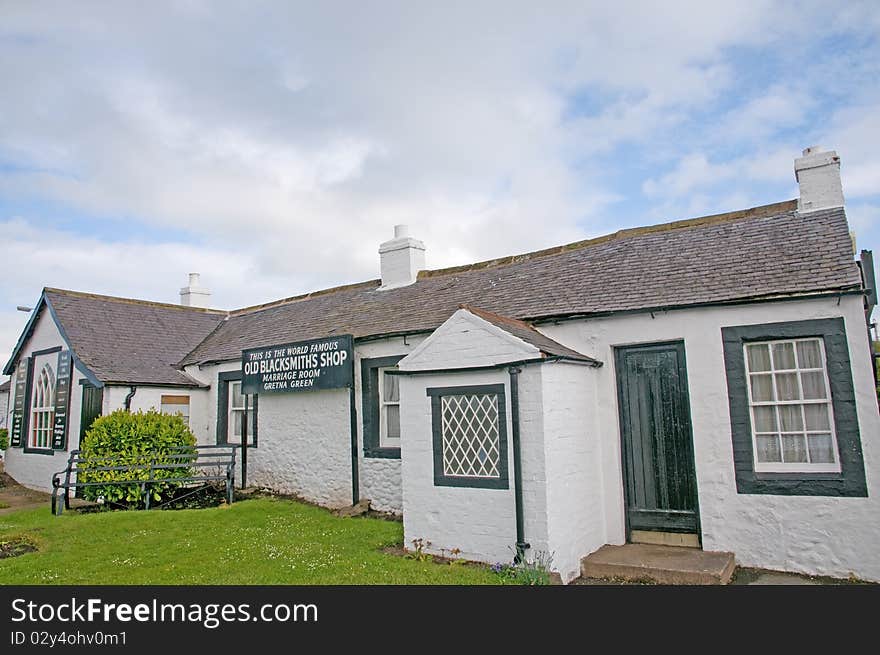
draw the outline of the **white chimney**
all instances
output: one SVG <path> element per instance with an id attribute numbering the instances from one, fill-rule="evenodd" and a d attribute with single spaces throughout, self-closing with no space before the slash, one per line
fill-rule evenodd
<path id="1" fill-rule="evenodd" d="M 379 249 L 381 278 L 382 284 L 380 290 L 398 288 L 412 284 L 416 281 L 418 272 L 425 269 L 425 246 L 423 242 L 409 236 L 409 230 L 407 225 L 395 225 L 394 230 L 394 238 L 381 244 Z"/>
<path id="2" fill-rule="evenodd" d="M 189 285 L 180 289 L 180 304 L 186 306 L 205 308 L 209 307 L 211 291 L 200 286 L 200 273 L 189 273 Z"/>
<path id="3" fill-rule="evenodd" d="M 835 151 L 823 151 L 820 146 L 813 146 L 803 150 L 803 156 L 795 160 L 794 166 L 796 178 L 799 184 L 800 192 L 798 203 L 798 211 L 802 213 L 843 206 L 844 202 L 840 173 L 840 158 Z"/>

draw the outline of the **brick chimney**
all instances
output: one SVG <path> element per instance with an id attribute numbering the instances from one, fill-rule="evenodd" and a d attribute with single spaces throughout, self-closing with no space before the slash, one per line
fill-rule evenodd
<path id="1" fill-rule="evenodd" d="M 425 269 L 425 246 L 423 242 L 409 236 L 409 230 L 407 225 L 395 225 L 394 230 L 394 238 L 381 244 L 379 249 L 381 278 L 382 283 L 380 290 L 392 289 L 410 285 L 416 281 L 418 272 Z"/>
<path id="2" fill-rule="evenodd" d="M 812 146 L 803 150 L 803 156 L 796 159 L 794 163 L 795 174 L 799 185 L 800 195 L 798 202 L 798 211 L 802 213 L 844 206 L 844 200 L 840 172 L 840 158 L 835 151 L 825 151 L 819 146 Z"/>
<path id="3" fill-rule="evenodd" d="M 186 306 L 205 308 L 209 307 L 211 292 L 207 289 L 200 286 L 200 273 L 189 273 L 189 281 L 188 286 L 180 289 L 180 304 Z"/>

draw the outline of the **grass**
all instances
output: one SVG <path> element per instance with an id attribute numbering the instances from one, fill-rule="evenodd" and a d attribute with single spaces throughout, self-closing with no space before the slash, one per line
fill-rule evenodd
<path id="1" fill-rule="evenodd" d="M 288 500 L 261 498 L 209 509 L 165 511 L 138 511 L 79 514 L 73 511 L 56 518 L 46 509 L 22 511 L 0 516 L 0 542 L 21 539 L 37 546 L 39 551 L 0 560 L 0 584 L 497 584 L 501 580 L 486 567 L 444 565 L 405 558 L 382 552 L 382 548 L 403 543 L 401 523 L 370 518 L 336 518 L 326 510 Z"/>

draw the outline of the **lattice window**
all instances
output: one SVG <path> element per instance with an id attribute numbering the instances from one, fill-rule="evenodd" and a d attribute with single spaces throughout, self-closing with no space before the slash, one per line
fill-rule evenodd
<path id="1" fill-rule="evenodd" d="M 444 475 L 472 477 L 499 477 L 500 451 L 498 404 L 497 394 L 486 394 L 484 395 L 472 395 L 446 396 L 441 399 L 443 453 Z"/>
<path id="2" fill-rule="evenodd" d="M 492 488 L 507 488 L 507 460 L 505 396 L 503 384 L 476 386 L 429 389 L 428 393 L 432 398 L 432 418 L 434 441 L 435 484 L 449 486 L 472 486 Z"/>
<path id="3" fill-rule="evenodd" d="M 32 448 L 48 449 L 52 448 L 52 435 L 54 426 L 55 404 L 55 374 L 50 364 L 46 363 L 42 368 L 36 382 L 33 394 L 31 432 L 31 440 L 30 444 Z"/>

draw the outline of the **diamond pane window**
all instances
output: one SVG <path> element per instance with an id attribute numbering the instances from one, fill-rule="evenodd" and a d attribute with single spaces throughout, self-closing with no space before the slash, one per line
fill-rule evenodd
<path id="1" fill-rule="evenodd" d="M 435 484 L 443 486 L 467 486 L 493 488 L 508 488 L 505 394 L 503 385 L 484 385 L 480 386 L 457 387 L 427 390 L 432 399 L 432 420 L 434 443 L 434 462 Z"/>
<path id="2" fill-rule="evenodd" d="M 837 452 L 823 341 L 819 337 L 758 343 L 749 343 L 744 346 L 755 460 L 755 472 L 775 472 L 798 471 L 833 472 L 840 471 Z"/>

